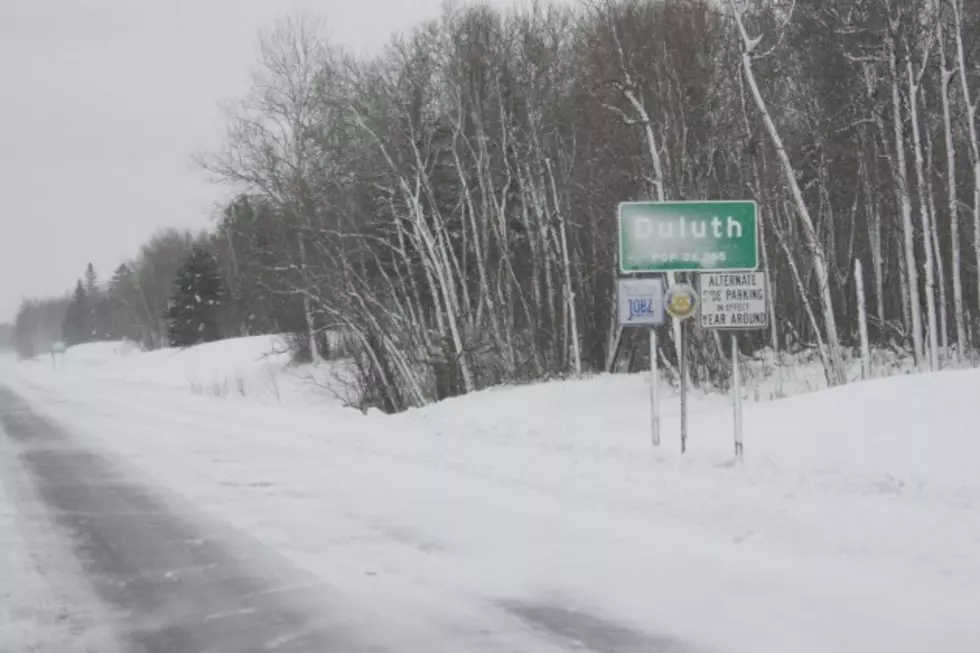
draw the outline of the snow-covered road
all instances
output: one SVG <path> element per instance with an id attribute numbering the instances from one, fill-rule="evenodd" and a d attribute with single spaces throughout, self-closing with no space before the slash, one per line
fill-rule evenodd
<path id="1" fill-rule="evenodd" d="M 16 467 L 22 497 L 27 487 L 37 491 L 34 511 L 20 502 L 7 517 L 21 520 L 33 514 L 38 529 L 48 532 L 44 542 L 18 528 L 24 547 L 12 547 L 12 554 L 34 558 L 38 545 L 60 549 L 61 567 L 28 576 L 22 568 L 5 577 L 5 606 L 20 602 L 20 617 L 0 624 L 0 649 L 12 651 L 173 652 L 271 650 L 289 652 L 378 650 L 351 630 L 345 611 L 316 591 L 319 583 L 308 575 L 288 582 L 283 569 L 271 570 L 270 557 L 248 552 L 234 537 L 235 548 L 225 545 L 219 528 L 196 524 L 189 513 L 177 514 L 145 488 L 126 479 L 113 466 L 75 441 L 70 435 L 33 413 L 30 407 L 11 392 L 0 387 L 0 418 L 6 434 L 2 454 L 8 473 Z M 26 584 L 33 576 L 60 590 L 57 606 Z M 64 551 L 71 550 L 75 561 L 65 562 Z M 5 547 L 5 560 L 19 565 Z"/>
<path id="2" fill-rule="evenodd" d="M 66 534 L 60 530 L 42 498 L 38 496 L 33 479 L 21 463 L 21 449 L 5 430 L 2 419 L 0 423 L 0 653 L 47 653 L 57 651 L 83 651 L 121 653 L 107 613 L 98 602 L 75 557 Z M 10 415 L 10 406 L 1 407 L 2 415 Z"/>
<path id="3" fill-rule="evenodd" d="M 0 651 L 167 653 L 278 651 L 300 653 L 382 651 L 444 652 L 457 651 L 620 651 L 681 652 L 699 650 L 664 636 L 640 632 L 564 606 L 511 601 L 463 614 L 441 604 L 408 602 L 403 589 L 399 609 L 395 612 L 331 583 L 331 575 L 317 577 L 284 561 L 269 542 L 259 542 L 185 503 L 185 499 L 139 482 L 136 478 L 77 439 L 64 424 L 52 424 L 11 391 L 0 386 L 0 423 L 4 424 L 3 465 L 10 479 L 19 478 L 18 503 L 7 502 L 4 519 L 11 522 L 32 518 L 45 534 L 45 546 L 59 551 L 60 567 L 29 573 L 11 568 L 2 603 L 7 618 L 0 627 Z M 7 537 L 4 560 L 12 568 L 36 558 L 37 537 L 18 526 Z M 361 575 L 367 584 L 384 586 L 382 560 L 372 569 L 350 568 L 327 547 L 320 553 L 321 567 L 334 567 L 342 578 Z M 310 516 L 323 528 L 334 530 L 330 518 Z M 399 547 L 407 535 L 391 532 L 389 538 Z M 35 497 L 33 510 L 23 503 L 25 493 Z M 45 592 L 29 586 L 41 579 Z M 414 598 L 430 599 L 429 589 Z"/>
<path id="4" fill-rule="evenodd" d="M 980 635 L 974 607 L 980 604 L 980 484 L 974 475 L 980 451 L 973 427 L 980 410 L 971 400 L 976 373 L 957 373 L 868 384 L 781 402 L 746 406 L 749 462 L 741 467 L 728 465 L 730 426 L 725 404 L 705 400 L 694 406 L 691 454 L 683 460 L 668 449 L 651 453 L 644 437 L 645 391 L 630 379 L 607 379 L 496 391 L 396 417 L 367 416 L 335 407 L 271 406 L 197 395 L 180 388 L 34 367 L 8 373 L 7 380 L 26 399 L 176 512 L 223 537 L 329 589 L 324 604 L 342 607 L 359 632 L 391 634 L 399 651 L 714 651 L 720 653 L 975 651 Z"/>

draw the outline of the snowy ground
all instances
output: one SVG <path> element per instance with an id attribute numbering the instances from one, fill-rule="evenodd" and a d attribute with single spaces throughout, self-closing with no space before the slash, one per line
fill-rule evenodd
<path id="1" fill-rule="evenodd" d="M 272 547 L 393 623 L 429 624 L 433 629 L 483 628 L 488 614 L 510 614 L 554 633 L 575 614 L 582 642 L 620 632 L 685 643 L 688 650 L 763 652 L 975 651 L 980 641 L 980 500 L 979 373 L 971 371 L 901 377 L 745 406 L 746 463 L 732 465 L 730 404 L 719 394 L 693 398 L 689 455 L 678 455 L 677 397 L 664 398 L 664 447 L 649 446 L 648 394 L 643 376 L 616 376 L 489 391 L 396 416 L 362 415 L 323 398 L 315 406 L 299 372 L 257 357 L 270 342 L 253 339 L 176 352 L 121 355 L 104 344 L 52 371 L 49 360 L 6 367 L 0 376 L 47 413 L 164 489 Z M 279 389 L 277 395 L 196 392 L 193 384 L 228 378 L 261 379 L 265 373 Z M 796 376 L 785 387 L 820 386 L 818 378 Z M 776 394 L 761 382 L 747 394 Z M 593 650 L 650 650 L 625 644 Z"/>
<path id="2" fill-rule="evenodd" d="M 279 337 L 259 336 L 226 340 L 187 350 L 171 349 L 143 352 L 131 342 L 99 342 L 69 348 L 65 355 L 56 359 L 44 355 L 22 365 L 31 367 L 62 370 L 78 378 L 119 381 L 131 384 L 179 389 L 194 394 L 227 399 L 244 399 L 254 403 L 294 404 L 298 402 L 307 405 L 323 402 L 324 397 L 334 398 L 326 386 L 332 377 L 323 370 L 293 365 L 286 345 Z"/>
<path id="3" fill-rule="evenodd" d="M 66 539 L 57 532 L 43 503 L 36 494 L 32 483 L 18 462 L 11 443 L 0 426 L 0 653 L 40 653 L 50 651 L 110 653 L 116 650 L 109 627 L 110 617 L 100 609 L 71 552 L 65 545 Z"/>

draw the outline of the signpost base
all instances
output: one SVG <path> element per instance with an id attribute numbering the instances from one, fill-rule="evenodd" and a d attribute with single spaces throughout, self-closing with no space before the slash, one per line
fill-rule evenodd
<path id="1" fill-rule="evenodd" d="M 738 336 L 734 331 L 731 335 L 733 380 L 734 429 L 735 437 L 735 456 L 740 462 L 743 458 L 742 417 L 742 403 L 739 359 Z"/>
<path id="2" fill-rule="evenodd" d="M 686 453 L 687 431 L 687 407 L 686 358 L 685 331 L 683 322 L 681 322 L 679 330 L 680 335 L 679 350 L 680 399 L 680 420 L 681 442 L 681 454 Z"/>
<path id="3" fill-rule="evenodd" d="M 651 375 L 650 391 L 652 423 L 652 442 L 654 447 L 659 447 L 661 442 L 660 431 L 659 396 L 659 369 L 657 357 L 657 333 L 656 328 L 651 328 L 649 338 L 650 361 Z"/>

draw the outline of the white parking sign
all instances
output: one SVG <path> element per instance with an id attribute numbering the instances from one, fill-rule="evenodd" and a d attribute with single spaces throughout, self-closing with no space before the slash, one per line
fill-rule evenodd
<path id="1" fill-rule="evenodd" d="M 768 322 L 767 287 L 765 281 L 765 274 L 760 272 L 701 274 L 699 280 L 701 300 L 700 319 L 702 328 L 750 330 L 767 328 Z"/>

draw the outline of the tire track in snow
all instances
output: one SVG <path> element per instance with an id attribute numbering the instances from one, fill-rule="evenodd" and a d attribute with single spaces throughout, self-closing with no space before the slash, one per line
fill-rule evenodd
<path id="1" fill-rule="evenodd" d="M 32 479 L 22 463 L 19 450 L 0 422 L 0 580 L 0 653 L 119 653 L 121 649 L 109 624 L 112 616 L 103 608 L 72 553 L 67 534 L 55 524 L 43 501 L 37 494 Z"/>
<path id="2" fill-rule="evenodd" d="M 115 624 L 127 652 L 152 653 L 270 650 L 299 653 L 385 651 L 350 632 L 342 616 L 321 603 L 314 611 L 311 595 L 302 588 L 272 593 L 266 591 L 283 583 L 254 573 L 251 560 L 243 560 L 212 538 L 201 538 L 192 526 L 143 489 L 126 483 L 103 459 L 76 446 L 54 426 L 30 412 L 27 406 L 10 392 L 0 386 L 0 419 L 11 443 L 15 443 L 40 495 L 61 526 L 70 534 L 75 553 L 100 598 L 115 610 Z M 76 648 L 34 649 L 57 651 L 97 650 L 101 653 L 107 648 Z"/>

